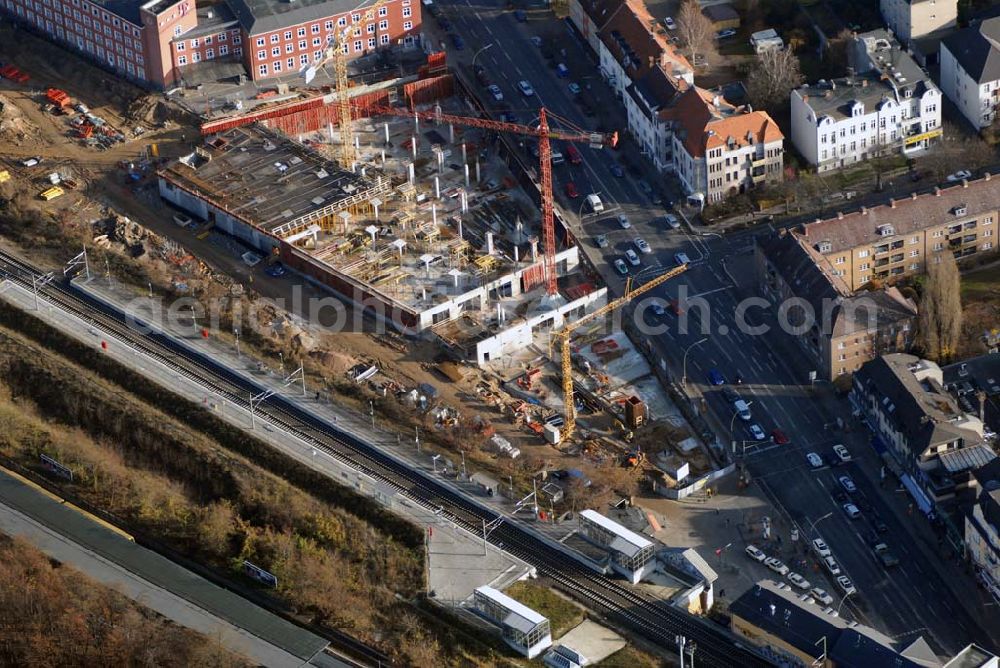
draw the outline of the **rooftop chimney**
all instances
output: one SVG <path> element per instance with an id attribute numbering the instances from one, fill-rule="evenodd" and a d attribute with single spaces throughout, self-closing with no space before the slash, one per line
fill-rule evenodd
<path id="1" fill-rule="evenodd" d="M 890 208 L 896 208 L 896 201 L 894 198 L 890 198 L 889 202 L 890 206 Z"/>
<path id="2" fill-rule="evenodd" d="M 991 178 L 991 174 L 988 172 L 984 172 L 983 176 L 983 180 L 985 181 L 989 181 Z"/>
<path id="3" fill-rule="evenodd" d="M 843 219 L 844 216 L 842 211 L 838 211 L 837 214 L 838 220 Z"/>
<path id="4" fill-rule="evenodd" d="M 867 207 L 866 206 L 862 206 L 861 209 L 861 214 L 863 215 L 867 215 L 868 211 Z"/>
<path id="5" fill-rule="evenodd" d="M 963 188 L 967 188 L 968 186 L 968 179 L 962 179 L 962 186 Z"/>
<path id="6" fill-rule="evenodd" d="M 941 193 L 941 188 L 936 186 L 934 190 L 934 194 L 936 197 L 940 197 Z"/>
<path id="7" fill-rule="evenodd" d="M 916 200 L 917 198 L 918 197 L 916 192 L 912 192 L 911 194 L 911 198 L 912 200 Z"/>

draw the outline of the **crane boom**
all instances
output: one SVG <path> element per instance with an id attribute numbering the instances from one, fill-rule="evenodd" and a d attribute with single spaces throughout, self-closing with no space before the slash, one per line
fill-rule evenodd
<path id="1" fill-rule="evenodd" d="M 570 342 L 571 334 L 580 327 L 616 310 L 633 299 L 659 286 L 687 270 L 688 265 L 684 264 L 674 268 L 633 289 L 631 277 L 627 281 L 624 294 L 608 303 L 604 306 L 566 325 L 557 334 L 561 348 L 561 361 L 565 411 L 561 443 L 570 438 L 575 430 L 576 416 L 572 371 Z"/>
<path id="2" fill-rule="evenodd" d="M 539 110 L 539 125 L 535 127 L 483 118 L 473 118 L 442 113 L 438 111 L 410 111 L 400 108 L 381 105 L 365 106 L 365 113 L 413 117 L 466 126 L 537 137 L 539 142 L 539 155 L 541 187 L 541 204 L 544 257 L 543 265 L 547 294 L 553 296 L 558 292 L 555 257 L 555 239 L 552 184 L 550 139 L 554 138 L 569 142 L 586 143 L 597 148 L 607 145 L 614 148 L 618 141 L 618 132 L 596 133 L 551 131 L 545 107 Z"/>

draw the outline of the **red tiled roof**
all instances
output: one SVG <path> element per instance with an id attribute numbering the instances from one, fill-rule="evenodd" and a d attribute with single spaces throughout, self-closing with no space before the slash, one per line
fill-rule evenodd
<path id="1" fill-rule="evenodd" d="M 782 140 L 784 136 L 776 123 L 765 111 L 742 112 L 719 96 L 699 87 L 693 87 L 680 96 L 672 109 L 667 112 L 684 130 L 683 145 L 692 158 L 702 158 L 708 149 L 725 146 L 731 138 L 737 148 L 762 142 L 767 143 Z"/>
<path id="2" fill-rule="evenodd" d="M 658 63 L 670 72 L 675 69 L 691 71 L 691 64 L 669 44 L 664 33 L 657 26 L 657 21 L 650 13 L 642 0 L 616 0 L 617 8 L 613 9 L 608 2 L 594 2 L 592 11 L 601 12 L 596 16 L 591 13 L 591 17 L 600 28 L 599 36 L 610 52 L 620 63 L 626 54 L 613 33 L 617 33 L 635 56 L 633 65 L 628 74 L 634 79 L 641 78 Z"/>

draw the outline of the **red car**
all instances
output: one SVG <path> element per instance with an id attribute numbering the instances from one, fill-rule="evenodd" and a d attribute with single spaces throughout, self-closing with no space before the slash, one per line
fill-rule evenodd
<path id="1" fill-rule="evenodd" d="M 565 185 L 565 190 L 566 194 L 569 198 L 574 199 L 579 197 L 579 193 L 574 183 L 572 182 L 567 182 Z"/>
<path id="2" fill-rule="evenodd" d="M 782 430 L 778 429 L 774 429 L 771 433 L 771 437 L 773 442 L 778 445 L 784 445 L 789 444 L 790 440 L 786 434 Z"/>
<path id="3" fill-rule="evenodd" d="M 684 310 L 682 304 L 676 299 L 672 299 L 670 302 L 670 309 L 675 315 L 679 316 L 683 314 Z"/>

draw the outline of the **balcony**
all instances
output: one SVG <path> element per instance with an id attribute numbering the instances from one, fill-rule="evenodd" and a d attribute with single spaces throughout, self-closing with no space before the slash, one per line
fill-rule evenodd
<path id="1" fill-rule="evenodd" d="M 889 244 L 884 244 L 874 247 L 874 255 L 880 255 L 889 252 Z"/>

